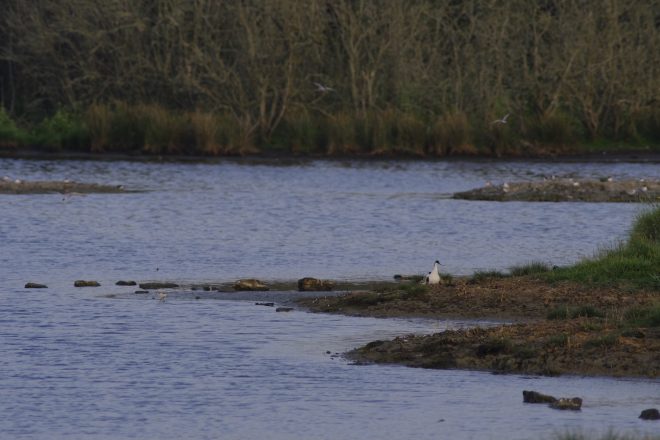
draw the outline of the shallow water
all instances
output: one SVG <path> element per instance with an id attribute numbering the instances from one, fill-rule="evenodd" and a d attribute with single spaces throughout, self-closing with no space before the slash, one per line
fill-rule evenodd
<path id="1" fill-rule="evenodd" d="M 553 175 L 581 177 L 658 177 L 657 165 L 442 162 L 307 162 L 279 165 L 225 161 L 215 164 L 159 164 L 155 163 L 0 160 L 0 176 L 27 179 L 62 179 L 123 185 L 148 192 L 63 197 L 59 195 L 0 196 L 0 434 L 4 438 L 219 438 L 227 439 L 446 438 L 546 438 L 563 429 L 657 433 L 656 425 L 636 419 L 642 409 L 660 406 L 660 381 L 502 376 L 474 372 L 421 370 L 386 366 L 354 366 L 333 355 L 366 342 L 412 332 L 427 333 L 474 323 L 419 320 L 385 320 L 309 314 L 302 311 L 279 313 L 248 300 L 189 300 L 172 297 L 165 301 L 109 298 L 105 295 L 132 291 L 111 285 L 118 279 L 222 282 L 250 276 L 266 280 L 292 280 L 305 276 L 352 280 L 389 279 L 395 273 L 423 273 L 439 258 L 445 271 L 463 275 L 479 269 L 503 269 L 534 260 L 565 265 L 623 239 L 640 205 L 568 203 L 555 204 L 466 202 L 447 199 L 450 193 L 483 185 Z M 522 404 L 522 389 L 531 389 L 559 396 L 583 396 L 585 408 L 579 413 L 555 412 L 543 406 Z M 73 289 L 75 279 L 96 279 L 104 286 L 93 289 Z M 49 290 L 24 290 L 26 281 L 47 283 Z"/>

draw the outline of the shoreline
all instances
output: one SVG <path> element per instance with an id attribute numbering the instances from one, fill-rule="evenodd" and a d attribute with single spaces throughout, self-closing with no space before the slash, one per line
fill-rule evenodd
<path id="1" fill-rule="evenodd" d="M 382 363 L 424 368 L 477 370 L 497 373 L 553 375 L 571 374 L 596 376 L 660 378 L 660 329 L 641 325 L 622 319 L 632 311 L 659 304 L 657 292 L 650 290 L 627 291 L 616 287 L 587 287 L 571 282 L 548 283 L 533 276 L 473 280 L 465 278 L 453 280 L 451 285 L 430 286 L 417 285 L 378 291 L 353 292 L 335 297 L 301 298 L 295 302 L 311 312 L 382 318 L 401 317 L 477 319 L 512 322 L 485 328 L 477 327 L 419 336 L 401 336 L 389 341 L 374 341 L 345 354 L 346 358 L 358 364 Z"/>
<path id="2" fill-rule="evenodd" d="M 153 154 L 131 153 L 96 153 L 73 151 L 50 152 L 36 149 L 12 149 L 0 148 L 0 158 L 9 159 L 42 160 L 120 161 L 148 162 L 215 163 L 227 161 L 255 163 L 265 162 L 266 163 L 279 162 L 296 164 L 302 162 L 321 160 L 328 161 L 356 161 L 365 162 L 389 160 L 393 161 L 412 162 L 416 161 L 449 162 L 463 161 L 480 162 L 534 162 L 591 163 L 595 162 L 604 163 L 660 163 L 660 152 L 647 150 L 617 151 L 604 151 L 588 153 L 580 152 L 573 154 L 541 155 L 531 155 L 527 156 L 519 155 L 502 156 L 486 155 L 454 155 L 444 156 L 401 154 L 301 154 L 266 152 L 248 154 L 222 155 L 215 156 L 209 155 Z"/>

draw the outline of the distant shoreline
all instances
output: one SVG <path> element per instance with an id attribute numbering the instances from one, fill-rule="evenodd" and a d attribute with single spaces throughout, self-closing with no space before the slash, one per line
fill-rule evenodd
<path id="1" fill-rule="evenodd" d="M 36 149 L 6 149 L 0 149 L 0 158 L 9 159 L 44 160 L 124 161 L 145 162 L 168 162 L 213 163 L 229 161 L 246 162 L 292 162 L 317 160 L 332 161 L 404 161 L 451 162 L 460 161 L 483 162 L 516 162 L 607 163 L 660 163 L 660 152 L 643 150 L 613 152 L 605 151 L 600 152 L 552 155 L 536 155 L 522 156 L 518 155 L 504 156 L 480 155 L 427 156 L 408 154 L 320 154 L 316 153 L 300 154 L 267 152 L 238 155 L 222 155 L 216 156 L 202 155 L 113 153 L 96 153 L 73 151 L 50 152 Z"/>

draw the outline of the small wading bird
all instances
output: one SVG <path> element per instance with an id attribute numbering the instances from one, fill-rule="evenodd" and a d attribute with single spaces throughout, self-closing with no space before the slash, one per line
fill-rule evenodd
<path id="1" fill-rule="evenodd" d="M 492 121 L 491 124 L 506 124 L 507 122 L 507 120 L 510 114 L 506 114 L 503 118 Z"/>
<path id="2" fill-rule="evenodd" d="M 423 281 L 423 284 L 439 284 L 441 279 L 440 277 L 439 270 L 439 266 L 440 264 L 438 260 L 436 260 L 433 267 L 432 271 L 427 275 L 425 277 Z"/>
<path id="3" fill-rule="evenodd" d="M 159 291 L 158 294 L 158 299 L 162 302 L 164 302 L 168 296 L 166 292 Z"/>
<path id="4" fill-rule="evenodd" d="M 335 89 L 317 82 L 313 82 L 316 87 L 318 92 L 324 93 L 331 92 L 335 91 Z"/>

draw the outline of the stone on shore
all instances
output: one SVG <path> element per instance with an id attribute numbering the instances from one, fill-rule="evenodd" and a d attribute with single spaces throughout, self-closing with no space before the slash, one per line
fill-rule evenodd
<path id="1" fill-rule="evenodd" d="M 90 280 L 77 280 L 73 283 L 75 287 L 99 287 L 100 283 L 96 281 Z"/>
<path id="2" fill-rule="evenodd" d="M 134 281 L 129 281 L 121 280 L 114 283 L 118 286 L 134 286 L 138 284 Z"/>
<path id="3" fill-rule="evenodd" d="M 262 282 L 256 279 L 239 279 L 233 286 L 234 290 L 241 291 L 268 291 L 269 287 Z"/>
<path id="4" fill-rule="evenodd" d="M 25 284 L 24 288 L 31 288 L 35 289 L 44 288 L 48 288 L 48 286 L 44 284 L 35 283 L 31 282 L 29 282 Z"/>
<path id="5" fill-rule="evenodd" d="M 581 410 L 582 400 L 583 399 L 576 397 L 572 398 L 560 398 L 555 401 L 550 403 L 550 408 L 562 410 Z"/>
<path id="6" fill-rule="evenodd" d="M 523 390 L 523 403 L 553 403 L 558 400 L 554 397 L 549 395 L 545 395 L 541 393 L 535 391 L 531 391 Z"/>
<path id="7" fill-rule="evenodd" d="M 331 291 L 334 287 L 334 282 L 327 280 L 321 280 L 314 278 L 310 277 L 306 277 L 298 280 L 298 291 Z"/>
<path id="8" fill-rule="evenodd" d="M 654 408 L 649 408 L 651 409 L 646 409 L 642 411 L 639 417 L 640 419 L 645 420 L 660 420 L 660 412 L 658 409 Z"/>
<path id="9" fill-rule="evenodd" d="M 180 286 L 179 285 L 175 283 L 159 282 L 148 282 L 144 283 L 140 283 L 139 285 L 140 289 L 145 290 L 167 289 L 170 288 L 177 288 Z"/>

